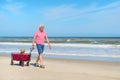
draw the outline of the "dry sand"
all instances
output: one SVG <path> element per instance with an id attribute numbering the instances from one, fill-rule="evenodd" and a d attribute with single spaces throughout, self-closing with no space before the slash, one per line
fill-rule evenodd
<path id="1" fill-rule="evenodd" d="M 45 70 L 38 67 L 35 67 L 32 65 L 35 61 L 34 57 L 33 59 L 32 57 L 32 62 L 31 60 L 30 65 L 31 66 L 27 67 L 28 66 L 22 67 L 18 65 L 14 65 L 12 66 L 10 65 L 11 57 L 9 56 L 0 56 L 0 80 L 120 80 L 120 62 L 112 62 L 94 61 L 77 60 L 61 59 L 44 59 L 44 63 L 46 66 Z M 18 64 L 18 62 L 15 62 L 15 64 Z"/>

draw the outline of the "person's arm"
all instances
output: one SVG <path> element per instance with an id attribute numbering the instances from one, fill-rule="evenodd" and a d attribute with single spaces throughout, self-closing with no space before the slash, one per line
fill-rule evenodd
<path id="1" fill-rule="evenodd" d="M 50 50 L 52 48 L 49 40 L 47 36 L 45 37 L 48 44 Z"/>

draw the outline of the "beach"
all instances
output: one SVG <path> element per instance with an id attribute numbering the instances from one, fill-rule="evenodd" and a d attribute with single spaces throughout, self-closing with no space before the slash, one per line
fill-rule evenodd
<path id="1" fill-rule="evenodd" d="M 52 44 L 51 42 L 52 48 L 52 50 L 49 50 L 47 45 L 45 42 L 45 51 L 43 54 L 45 67 L 47 68 L 43 69 L 38 67 L 34 67 L 35 60 L 38 54 L 36 47 L 35 48 L 32 53 L 32 57 L 31 59 L 30 66 L 25 66 L 23 67 L 19 66 L 17 61 L 15 61 L 15 65 L 10 65 L 11 57 L 11 53 L 19 53 L 21 48 L 24 48 L 28 54 L 30 54 L 29 53 L 31 46 L 31 42 L 30 42 L 32 38 L 26 37 L 27 38 L 22 37 L 20 38 L 14 37 L 16 38 L 11 38 L 7 37 L 9 38 L 0 38 L 0 66 L 0 80 L 120 80 L 120 38 L 104 38 L 106 39 L 102 38 L 77 38 L 50 38 L 50 41 L 54 42 Z"/>
<path id="2" fill-rule="evenodd" d="M 0 80 L 120 80 L 120 22 L 120 0 L 55 0 L 0 0 Z M 14 60 L 20 60 L 18 61 L 13 61 Z"/>
<path id="3" fill-rule="evenodd" d="M 48 58 L 44 58 L 44 63 L 46 66 L 46 68 L 44 69 L 38 67 L 34 67 L 33 64 L 35 62 L 35 58 L 33 56 L 31 62 L 30 61 L 30 66 L 25 66 L 23 67 L 19 66 L 17 61 L 15 61 L 15 65 L 11 66 L 10 63 L 11 59 L 10 55 L 0 55 L 0 73 L 0 80 L 120 80 L 120 62 L 112 62 L 92 60 L 80 60 L 66 59 Z"/>

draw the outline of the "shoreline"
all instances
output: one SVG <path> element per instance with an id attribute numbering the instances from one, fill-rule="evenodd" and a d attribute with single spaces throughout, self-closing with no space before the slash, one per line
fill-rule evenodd
<path id="1" fill-rule="evenodd" d="M 47 60 L 58 61 L 63 61 L 68 62 L 81 63 L 82 62 L 83 63 L 87 62 L 91 63 L 102 64 L 100 63 L 105 64 L 107 63 L 108 64 L 119 64 L 120 66 L 120 62 L 109 61 L 95 60 L 88 60 L 76 59 L 62 58 L 50 58 L 46 57 L 48 58 L 44 57 L 43 60 Z M 4 58 L 8 58 L 11 59 L 11 54 L 0 54 L 0 57 Z M 38 57 L 33 56 L 32 55 L 31 60 L 34 60 Z"/>
<path id="2" fill-rule="evenodd" d="M 60 57 L 49 57 L 44 55 L 43 58 L 45 59 L 58 60 L 64 60 L 77 61 L 85 61 L 98 62 L 106 62 L 110 63 L 108 62 L 113 63 L 120 63 L 120 61 L 106 60 L 104 60 L 100 59 L 102 60 L 98 59 L 100 60 L 94 59 L 84 59 L 80 58 L 82 59 L 72 58 L 66 58 L 62 57 L 64 58 Z M 0 56 L 4 57 L 8 57 L 11 58 L 11 54 L 1 54 L 0 52 Z M 32 55 L 31 58 L 36 59 L 37 55 Z M 82 57 L 82 56 L 81 55 L 81 57 Z M 91 58 L 92 58 L 92 57 L 91 56 Z"/>

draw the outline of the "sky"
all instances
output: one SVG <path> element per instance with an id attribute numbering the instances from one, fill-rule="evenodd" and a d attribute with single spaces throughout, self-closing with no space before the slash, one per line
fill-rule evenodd
<path id="1" fill-rule="evenodd" d="M 120 0 L 0 0 L 0 36 L 14 37 L 17 36 L 33 36 L 35 31 L 38 30 L 40 24 L 44 24 L 45 26 L 45 30 L 48 36 L 53 37 L 78 37 L 120 37 Z"/>

